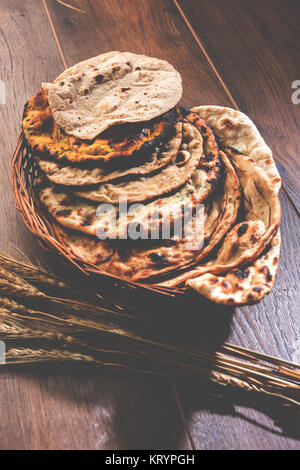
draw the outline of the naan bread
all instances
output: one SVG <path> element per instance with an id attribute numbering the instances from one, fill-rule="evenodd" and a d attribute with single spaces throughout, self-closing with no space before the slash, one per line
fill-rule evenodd
<path id="1" fill-rule="evenodd" d="M 133 162 L 144 160 L 154 151 L 156 147 L 167 141 L 172 134 L 173 129 L 176 118 L 176 110 L 172 109 L 155 119 L 145 122 L 114 126 L 92 140 L 77 139 L 65 133 L 63 129 L 55 122 L 45 93 L 41 90 L 30 98 L 26 104 L 24 109 L 22 126 L 26 142 L 36 158 L 49 159 L 64 165 L 83 166 L 106 166 L 112 162 L 117 162 L 119 168 L 128 167 Z"/>
<path id="2" fill-rule="evenodd" d="M 124 179 L 124 177 L 149 175 L 167 166 L 171 161 L 175 159 L 182 141 L 182 122 L 177 122 L 174 129 L 175 133 L 164 146 L 155 149 L 148 160 L 144 163 L 136 162 L 135 166 L 131 166 L 113 170 L 109 167 L 105 168 L 95 168 L 87 169 L 68 166 L 64 166 L 52 161 L 39 159 L 37 160 L 39 167 L 50 182 L 60 185 L 70 187 L 77 187 L 94 186 L 103 183 Z"/>
<path id="3" fill-rule="evenodd" d="M 227 147 L 231 147 L 246 155 L 253 158 L 270 179 L 276 191 L 279 191 L 281 184 L 281 179 L 272 155 L 272 152 L 265 142 L 254 123 L 243 113 L 234 109 L 220 106 L 200 106 L 192 108 L 192 111 L 198 114 L 208 122 L 213 128 L 221 144 Z"/>
<path id="4" fill-rule="evenodd" d="M 80 139 L 92 139 L 110 127 L 119 124 L 146 121 L 153 119 L 174 107 L 180 99 L 182 94 L 181 76 L 167 61 L 127 52 L 114 51 L 97 56 L 79 63 L 66 70 L 52 83 L 43 83 L 43 88 L 46 92 L 55 121 L 68 134 Z"/>
<path id="5" fill-rule="evenodd" d="M 173 162 L 165 168 L 155 175 L 132 180 L 130 181 L 101 184 L 96 190 L 76 192 L 74 193 L 82 198 L 102 203 L 119 204 L 120 201 L 126 199 L 128 203 L 141 202 L 160 196 L 175 190 L 186 183 L 191 177 L 203 156 L 203 143 L 201 135 L 194 126 L 188 123 L 183 123 L 183 134 L 182 145 Z"/>
<path id="6" fill-rule="evenodd" d="M 187 285 L 195 290 L 210 300 L 217 303 L 236 306 L 256 303 L 271 291 L 274 283 L 277 270 L 280 252 L 280 233 L 278 229 L 277 233 L 273 238 L 268 246 L 261 256 L 256 259 L 253 263 L 244 267 L 233 269 L 222 276 L 218 276 L 210 273 L 204 274 L 196 278 L 187 281 Z"/>
<path id="7" fill-rule="evenodd" d="M 191 109 L 209 122 L 216 133 L 218 140 L 235 166 L 242 187 L 244 208 L 243 221 L 235 225 L 227 235 L 215 258 L 209 262 L 174 279 L 168 283 L 161 283 L 174 286 L 186 281 L 186 285 L 193 288 L 214 302 L 232 305 L 240 305 L 257 302 L 272 289 L 277 269 L 280 249 L 280 235 L 279 231 L 280 215 L 280 205 L 278 197 L 281 181 L 271 151 L 262 138 L 253 122 L 244 114 L 233 109 L 216 106 L 202 106 Z"/>
<path id="8" fill-rule="evenodd" d="M 281 214 L 279 198 L 270 179 L 265 176 L 264 172 L 256 163 L 253 159 L 244 155 L 231 151 L 230 158 L 234 165 L 243 193 L 243 201 L 244 211 L 243 220 L 235 225 L 226 236 L 215 258 L 191 271 L 182 275 L 171 281 L 172 286 L 177 285 L 188 279 L 194 278 L 200 275 L 207 273 L 222 274 L 234 268 L 249 264 L 259 256 L 270 242 L 277 232 L 279 227 Z"/>

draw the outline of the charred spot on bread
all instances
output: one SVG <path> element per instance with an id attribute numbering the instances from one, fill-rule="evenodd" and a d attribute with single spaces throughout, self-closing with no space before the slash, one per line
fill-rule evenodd
<path id="1" fill-rule="evenodd" d="M 90 166 L 106 165 L 114 160 L 120 161 L 125 157 L 136 158 L 149 156 L 158 147 L 168 141 L 172 134 L 177 117 L 175 108 L 149 121 L 143 122 L 119 124 L 111 127 L 91 140 L 75 138 L 69 135 L 59 126 L 55 123 L 45 91 L 41 91 L 29 99 L 24 108 L 23 119 L 23 131 L 28 146 L 38 157 L 55 160 L 65 165 Z M 86 87 L 82 93 L 88 95 L 90 90 Z M 125 92 L 131 88 L 125 87 L 121 90 Z"/>
<path id="2" fill-rule="evenodd" d="M 72 211 L 71 209 L 60 209 L 62 210 L 58 210 L 55 214 L 56 216 L 61 217 L 66 217 L 70 215 Z"/>
<path id="3" fill-rule="evenodd" d="M 244 223 L 238 228 L 237 233 L 240 238 L 242 236 L 247 232 L 248 228 L 248 224 L 246 223 Z"/>

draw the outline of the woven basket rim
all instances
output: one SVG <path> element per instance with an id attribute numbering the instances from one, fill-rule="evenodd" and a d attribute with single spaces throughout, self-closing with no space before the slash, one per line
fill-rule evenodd
<path id="1" fill-rule="evenodd" d="M 106 278 L 110 278 L 113 282 L 136 289 L 143 289 L 174 297 L 187 291 L 187 287 L 168 287 L 153 283 L 147 283 L 147 284 L 130 281 L 104 271 L 100 266 L 88 262 L 76 255 L 65 245 L 55 237 L 56 230 L 54 225 L 51 220 L 47 218 L 45 213 L 41 213 L 35 203 L 32 193 L 35 166 L 33 154 L 28 147 L 23 131 L 19 136 L 15 150 L 10 160 L 11 178 L 11 184 L 16 208 L 20 214 L 27 228 L 37 237 L 42 248 L 49 251 L 53 251 L 63 256 L 64 260 L 78 269 L 86 275 L 97 275 Z"/>

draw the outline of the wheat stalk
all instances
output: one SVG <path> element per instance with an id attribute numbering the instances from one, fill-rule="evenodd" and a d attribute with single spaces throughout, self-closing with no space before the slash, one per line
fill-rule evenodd
<path id="1" fill-rule="evenodd" d="M 4 339 L 9 345 L 7 363 L 18 363 L 19 351 L 19 363 L 58 360 L 80 360 L 112 368 L 116 367 L 141 373 L 176 377 L 180 375 L 205 376 L 218 383 L 280 396 L 293 403 L 300 404 L 296 394 L 300 392 L 300 370 L 298 365 L 225 343 L 219 352 L 203 351 L 190 347 L 185 347 L 160 341 L 154 337 L 138 334 L 135 325 L 137 319 L 123 306 L 101 298 L 99 306 L 85 302 L 86 292 L 37 267 L 17 261 L 0 254 L 0 339 Z M 38 339 L 42 345 L 49 341 L 53 346 L 39 349 L 11 347 L 11 342 Z M 48 288 L 55 288 L 65 296 L 66 292 L 75 295 L 76 299 L 50 296 L 47 291 Z M 28 301 L 39 304 L 39 309 L 34 309 L 27 306 Z M 110 341 L 118 345 L 112 348 Z M 137 366 L 142 362 L 143 367 Z"/>

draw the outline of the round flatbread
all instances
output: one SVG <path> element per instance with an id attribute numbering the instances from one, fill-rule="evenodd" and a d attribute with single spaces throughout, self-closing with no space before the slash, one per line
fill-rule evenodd
<path id="1" fill-rule="evenodd" d="M 53 224 L 54 231 L 56 236 L 64 248 L 74 255 L 79 258 L 80 261 L 84 261 L 90 264 L 99 265 L 107 261 L 114 253 L 115 249 L 111 243 L 100 240 L 97 238 L 74 232 L 56 224 Z"/>
<path id="2" fill-rule="evenodd" d="M 209 273 L 204 274 L 196 278 L 187 281 L 187 285 L 214 302 L 233 306 L 237 306 L 257 303 L 260 300 L 271 291 L 274 283 L 277 270 L 280 252 L 280 245 L 281 241 L 279 229 L 275 236 L 274 236 L 266 250 L 251 264 L 241 268 L 236 268 L 221 276 Z"/>
<path id="3" fill-rule="evenodd" d="M 115 252 L 107 261 L 100 264 L 103 270 L 111 274 L 135 281 L 147 280 L 160 275 L 164 275 L 197 262 L 208 255 L 230 229 L 236 219 L 240 203 L 240 193 L 239 182 L 234 170 L 228 159 L 223 153 L 225 171 L 224 178 L 220 183 L 213 198 L 205 202 L 203 217 L 204 226 L 203 232 L 191 231 L 189 226 L 184 228 L 190 230 L 185 232 L 183 238 L 174 237 L 169 240 L 140 240 L 131 242 L 127 240 L 122 244 L 118 242 L 114 244 Z M 63 240 L 72 252 L 76 254 L 81 243 L 85 236 L 69 230 Z M 84 261 L 89 262 L 94 259 L 94 249 L 91 244 L 91 249 L 85 251 Z M 68 236 L 69 232 L 73 233 L 73 240 Z M 197 228 L 195 224 L 191 229 Z M 192 219 L 193 225 L 195 215 Z"/>
<path id="4" fill-rule="evenodd" d="M 134 166 L 127 167 L 113 170 L 109 167 L 103 168 L 97 168 L 87 169 L 62 165 L 53 161 L 38 159 L 38 166 L 50 182 L 60 185 L 72 188 L 77 187 L 89 187 L 116 180 L 120 181 L 126 177 L 133 176 L 140 176 L 149 175 L 167 166 L 171 161 L 175 159 L 182 141 L 182 122 L 177 122 L 175 126 L 174 133 L 166 143 L 165 145 L 155 149 L 148 160 L 143 163 L 139 162 Z"/>
<path id="5" fill-rule="evenodd" d="M 68 134 L 80 139 L 93 139 L 107 129 L 118 124 L 147 121 L 159 116 L 174 107 L 180 99 L 182 94 L 181 76 L 174 67 L 164 60 L 126 52 L 113 51 L 88 59 L 77 64 L 64 71 L 53 83 L 43 83 L 43 88 L 46 92 L 55 121 Z"/>
<path id="6" fill-rule="evenodd" d="M 132 160 L 133 164 L 137 159 L 143 160 L 154 151 L 156 147 L 168 140 L 173 130 L 176 117 L 176 110 L 172 109 L 154 120 L 136 124 L 126 124 L 115 126 L 91 140 L 84 140 L 73 137 L 65 133 L 63 129 L 55 122 L 45 93 L 41 90 L 26 103 L 23 116 L 23 130 L 27 144 L 34 153 L 36 157 L 53 160 L 64 165 L 90 166 L 104 166 L 111 162 L 117 163 L 119 167 L 129 166 Z"/>
<path id="7" fill-rule="evenodd" d="M 40 192 L 40 200 L 48 209 L 54 218 L 64 226 L 91 235 L 97 235 L 103 238 L 116 239 L 128 238 L 129 231 L 138 226 L 140 231 L 146 234 L 150 232 L 158 233 L 158 238 L 161 237 L 161 228 L 165 220 L 169 220 L 170 228 L 183 217 L 183 207 L 195 207 L 207 198 L 213 191 L 217 184 L 217 177 L 210 178 L 211 172 L 204 169 L 199 166 L 185 185 L 175 193 L 144 204 L 132 204 L 126 209 L 126 213 L 121 216 L 115 206 L 108 204 L 100 204 L 80 198 L 72 193 L 58 187 L 50 186 L 43 188 Z M 189 145 L 185 143 L 179 150 L 188 151 Z M 198 144 L 194 149 L 190 148 L 191 153 L 199 152 Z M 222 161 L 218 155 L 218 168 L 222 169 Z M 194 132 L 198 135 L 196 128 Z"/>
<path id="8" fill-rule="evenodd" d="M 279 198 L 272 182 L 265 174 L 263 170 L 257 165 L 254 159 L 233 151 L 229 151 L 228 155 L 233 163 L 243 192 L 243 205 L 244 213 L 241 221 L 232 227 L 225 238 L 215 257 L 205 264 L 199 266 L 195 269 L 186 273 L 174 280 L 173 285 L 177 285 L 188 279 L 194 278 L 207 273 L 214 274 L 223 274 L 241 266 L 245 266 L 257 259 L 270 243 L 272 239 L 276 234 L 279 227 L 281 214 Z"/>
<path id="9" fill-rule="evenodd" d="M 130 203 L 147 201 L 175 190 L 184 185 L 191 177 L 203 156 L 203 152 L 202 139 L 201 135 L 194 126 L 188 123 L 183 123 L 183 135 L 181 148 L 172 163 L 155 175 L 118 183 L 119 182 L 105 184 L 101 184 L 98 188 L 90 191 L 75 192 L 76 195 L 86 199 L 102 203 L 119 204 L 120 201 L 125 200 Z"/>
<path id="10" fill-rule="evenodd" d="M 220 106 L 199 106 L 192 108 L 192 111 L 198 114 L 208 122 L 213 128 L 221 144 L 227 147 L 231 147 L 241 153 L 253 158 L 256 162 L 270 179 L 277 193 L 281 185 L 281 179 L 275 164 L 271 150 L 267 145 L 253 122 L 243 113 L 234 109 Z"/>

